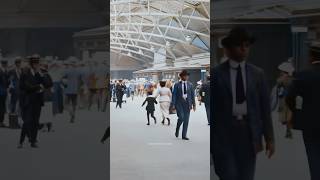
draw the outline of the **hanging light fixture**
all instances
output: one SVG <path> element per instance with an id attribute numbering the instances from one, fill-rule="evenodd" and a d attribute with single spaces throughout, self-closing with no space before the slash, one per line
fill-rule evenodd
<path id="1" fill-rule="evenodd" d="M 129 53 L 126 55 L 131 57 L 132 56 L 131 52 L 127 52 Z"/>
<path id="2" fill-rule="evenodd" d="M 142 55 L 143 55 L 143 52 L 140 48 L 138 52 L 138 53 Z"/>
<path id="3" fill-rule="evenodd" d="M 193 42 L 192 41 L 192 37 L 189 35 L 188 34 L 185 38 L 185 40 L 189 43 Z"/>

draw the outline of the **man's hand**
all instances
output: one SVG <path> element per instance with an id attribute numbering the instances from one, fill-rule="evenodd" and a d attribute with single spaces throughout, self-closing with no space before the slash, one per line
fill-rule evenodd
<path id="1" fill-rule="evenodd" d="M 176 110 L 175 106 L 173 104 L 171 107 L 171 110 Z"/>
<path id="2" fill-rule="evenodd" d="M 196 105 L 193 105 L 193 110 L 195 113 L 196 109 Z"/>
<path id="3" fill-rule="evenodd" d="M 268 158 L 271 159 L 272 155 L 273 156 L 275 152 L 275 146 L 273 142 L 267 142 L 266 145 L 266 152 L 265 152 Z"/>

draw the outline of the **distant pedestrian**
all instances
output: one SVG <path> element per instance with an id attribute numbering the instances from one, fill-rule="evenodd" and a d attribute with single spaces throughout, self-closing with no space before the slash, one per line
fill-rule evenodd
<path id="1" fill-rule="evenodd" d="M 148 92 L 148 96 L 147 97 L 143 103 L 142 106 L 146 105 L 144 104 L 147 103 L 146 109 L 147 113 L 147 118 L 148 122 L 147 125 L 150 125 L 150 114 L 151 116 L 154 120 L 154 121 L 156 125 L 156 119 L 154 115 L 155 108 L 155 104 L 158 104 L 155 97 L 152 96 L 152 92 Z"/>

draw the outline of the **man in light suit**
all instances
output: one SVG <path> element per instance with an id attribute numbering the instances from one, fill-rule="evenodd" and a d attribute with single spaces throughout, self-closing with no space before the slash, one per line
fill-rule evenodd
<path id="1" fill-rule="evenodd" d="M 211 150 L 215 171 L 220 180 L 253 180 L 255 171 L 256 159 L 257 153 L 263 150 L 263 145 L 262 138 L 266 143 L 266 153 L 270 159 L 274 152 L 274 136 L 270 110 L 269 95 L 263 70 L 253 65 L 246 62 L 249 53 L 250 47 L 254 40 L 244 28 L 236 27 L 230 31 L 229 35 L 225 38 L 221 42 L 224 47 L 228 60 L 213 69 L 213 80 L 211 84 L 211 96 L 213 121 L 211 124 Z"/>
<path id="2" fill-rule="evenodd" d="M 320 44 L 312 44 L 310 47 L 310 55 L 311 65 L 309 68 L 295 74 L 291 86 L 289 87 L 288 94 L 286 100 L 288 106 L 293 113 L 293 118 L 292 120 L 293 128 L 302 131 L 306 151 L 308 159 L 311 177 L 311 180 L 320 180 L 320 174 L 319 170 L 320 164 L 320 116 L 319 111 L 320 93 Z"/>
<path id="3" fill-rule="evenodd" d="M 183 140 L 190 140 L 187 136 L 188 125 L 189 121 L 190 113 L 191 109 L 196 110 L 195 97 L 193 85 L 188 80 L 189 77 L 189 73 L 185 70 L 183 70 L 179 75 L 181 79 L 179 82 L 174 85 L 172 96 L 171 109 L 176 109 L 178 118 L 176 130 L 175 135 L 178 139 L 179 135 L 180 126 L 183 124 L 182 137 Z"/>

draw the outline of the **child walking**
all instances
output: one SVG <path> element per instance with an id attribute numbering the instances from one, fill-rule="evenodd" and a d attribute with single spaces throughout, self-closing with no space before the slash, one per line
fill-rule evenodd
<path id="1" fill-rule="evenodd" d="M 143 101 L 142 107 L 144 106 L 147 101 L 146 111 L 147 109 L 147 118 L 148 122 L 147 125 L 150 125 L 150 114 L 153 119 L 154 119 L 155 125 L 156 123 L 156 119 L 154 115 L 155 108 L 155 104 L 157 104 L 156 98 L 152 96 L 152 92 L 148 92 L 148 95 L 144 102 Z"/>

